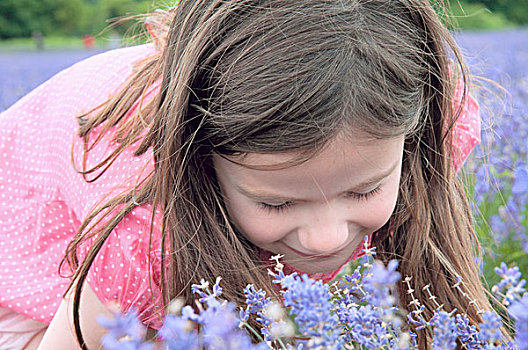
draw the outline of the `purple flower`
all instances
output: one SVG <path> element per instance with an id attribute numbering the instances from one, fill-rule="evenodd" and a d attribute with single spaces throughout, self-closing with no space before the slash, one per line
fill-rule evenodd
<path id="1" fill-rule="evenodd" d="M 510 268 L 503 262 L 501 262 L 500 267 L 495 267 L 495 272 L 501 277 L 501 281 L 491 289 L 497 294 L 503 294 L 503 302 L 507 305 L 520 297 L 526 291 L 524 287 L 527 280 L 521 279 L 522 275 L 517 265 Z"/>
<path id="2" fill-rule="evenodd" d="M 359 290 L 359 288 L 363 285 L 361 272 L 360 271 L 361 266 L 357 266 L 355 270 L 351 275 L 345 274 L 342 279 L 341 283 L 343 286 L 343 288 L 346 288 L 348 292 L 345 297 L 350 298 L 357 299 L 355 295 Z"/>
<path id="3" fill-rule="evenodd" d="M 470 61 L 472 72 L 498 83 L 505 90 L 495 89 L 479 89 L 473 92 L 481 107 L 480 112 L 482 119 L 481 144 L 475 148 L 468 164 L 475 175 L 474 193 L 477 205 L 473 208 L 478 215 L 484 214 L 482 222 L 489 222 L 493 231 L 493 235 L 497 242 L 503 242 L 512 232 L 514 240 L 520 242 L 525 252 L 528 252 L 527 221 L 526 215 L 528 191 L 528 130 L 526 119 L 528 115 L 528 75 L 525 68 L 525 63 L 528 58 L 528 37 L 525 30 L 481 34 L 465 33 L 457 36 L 461 46 L 466 50 L 469 56 L 474 55 L 486 59 L 485 63 L 481 60 Z M 497 216 L 496 212 L 503 203 L 507 203 Z"/>
<path id="4" fill-rule="evenodd" d="M 380 348 L 387 345 L 389 343 L 387 335 L 392 331 L 391 327 L 383 327 L 383 319 L 382 321 L 380 310 L 370 305 L 355 307 L 347 307 L 346 305 L 342 305 L 339 311 L 340 319 L 347 329 L 347 341 L 354 341 L 368 348 Z"/>
<path id="5" fill-rule="evenodd" d="M 244 289 L 244 293 L 246 297 L 246 309 L 241 311 L 241 320 L 246 321 L 251 313 L 258 313 L 262 311 L 270 302 L 270 298 L 266 296 L 266 292 L 260 289 L 256 290 L 253 284 L 248 284 Z"/>
<path id="6" fill-rule="evenodd" d="M 496 341 L 501 340 L 501 333 L 500 329 L 502 325 L 502 321 L 500 317 L 494 312 L 485 312 L 482 316 L 483 321 L 479 325 L 480 331 L 478 334 L 478 338 L 481 343 L 492 345 Z"/>
<path id="7" fill-rule="evenodd" d="M 260 289 L 255 289 L 254 285 L 250 284 L 244 288 L 244 293 L 246 297 L 246 309 L 240 311 L 240 317 L 241 321 L 248 321 L 249 315 L 253 313 L 257 315 L 256 320 L 262 324 L 263 326 L 260 331 L 266 341 L 273 341 L 272 336 L 270 332 L 270 327 L 274 322 L 274 320 L 267 316 L 264 311 L 271 303 L 271 299 L 268 297 L 266 297 L 266 292 Z"/>
<path id="8" fill-rule="evenodd" d="M 174 315 L 167 315 L 164 319 L 163 327 L 160 329 L 159 334 L 169 350 L 186 349 L 190 350 L 199 349 L 200 343 L 199 337 L 197 332 L 194 328 L 194 324 L 188 320 L 185 316 L 181 317 Z"/>
<path id="9" fill-rule="evenodd" d="M 206 348 L 223 349 L 237 349 L 239 348 L 250 349 L 254 348 L 247 332 L 242 331 L 239 327 L 240 319 L 236 311 L 236 307 L 234 303 L 223 300 L 223 301 L 216 299 L 223 293 L 220 284 L 221 279 L 219 276 L 210 291 L 208 281 L 201 280 L 200 285 L 192 285 L 192 291 L 200 296 L 199 302 L 204 303 L 206 307 L 197 316 L 191 308 L 187 306 L 182 309 L 182 317 L 196 322 L 202 326 L 201 340 Z"/>
<path id="10" fill-rule="evenodd" d="M 475 325 L 471 325 L 468 317 L 464 314 L 456 314 L 456 332 L 461 342 L 465 345 L 468 350 L 474 350 L 481 349 L 481 346 L 478 340 L 478 331 Z"/>
<path id="11" fill-rule="evenodd" d="M 430 321 L 431 324 L 434 328 L 434 333 L 432 347 L 435 349 L 441 349 L 450 350 L 456 348 L 457 330 L 455 319 L 452 317 L 456 309 L 449 313 L 443 310 L 437 310 L 433 316 Z"/>
<path id="12" fill-rule="evenodd" d="M 386 268 L 380 261 L 371 264 L 367 261 L 364 265 L 366 275 L 363 279 L 359 268 L 352 274 L 332 284 L 332 293 L 329 285 L 314 280 L 305 275 L 284 275 L 280 263 L 272 274 L 282 289 L 284 304 L 294 318 L 297 328 L 295 335 L 307 338 L 296 341 L 296 349 L 341 349 L 345 347 L 353 347 L 385 349 L 417 349 L 415 333 L 402 331 L 401 322 L 392 292 L 394 285 L 400 278 L 395 261 L 391 261 Z M 167 350 L 180 349 L 268 349 L 271 341 L 281 341 L 280 337 L 292 335 L 291 324 L 283 321 L 282 309 L 268 298 L 265 292 L 249 284 L 244 290 L 247 308 L 238 313 L 234 303 L 219 299 L 222 292 L 219 278 L 211 288 L 205 280 L 192 288 L 199 297 L 198 312 L 188 306 L 182 307 L 180 316 L 167 315 L 159 332 L 160 338 Z M 508 310 L 516 322 L 516 342 L 503 342 L 501 331 L 502 319 L 492 311 L 484 313 L 480 324 L 472 326 L 467 315 L 437 309 L 432 318 L 428 320 L 423 317 L 424 306 L 418 302 L 414 304 L 417 309 L 408 313 L 408 322 L 414 329 L 426 332 L 433 331 L 432 349 L 454 349 L 457 345 L 457 338 L 467 350 L 487 349 L 504 349 L 525 348 L 528 341 L 528 293 L 521 299 L 516 297 Z M 137 313 L 133 311 L 124 315 L 117 314 L 113 320 L 104 319 L 101 323 L 110 330 L 103 342 L 106 349 L 152 350 L 152 344 L 142 341 L 146 330 L 137 319 Z M 509 268 L 503 263 L 495 269 L 502 278 L 500 288 L 509 290 L 522 282 L 518 268 Z M 256 314 L 263 327 L 259 332 L 268 343 L 253 344 L 246 329 L 241 327 L 250 314 Z M 365 296 L 361 298 L 353 295 L 351 286 L 355 286 L 354 292 Z M 410 293 L 410 278 L 405 278 Z M 458 275 L 457 284 L 463 282 Z"/>
<path id="13" fill-rule="evenodd" d="M 478 205 L 483 201 L 484 197 L 490 190 L 490 170 L 491 165 L 484 162 L 478 169 L 475 174 L 476 182 L 474 192 L 475 190 L 475 199 Z"/>
<path id="14" fill-rule="evenodd" d="M 113 312 L 113 318 L 108 318 L 104 316 L 99 316 L 97 319 L 98 323 L 109 330 L 101 339 L 104 349 L 109 350 L 148 350 L 153 349 L 152 344 L 144 341 L 144 337 L 146 333 L 146 329 L 138 319 L 138 314 L 135 309 L 131 309 L 128 313 Z"/>
<path id="15" fill-rule="evenodd" d="M 499 215 L 492 215 L 489 220 L 489 223 L 494 236 L 496 240 L 496 241 L 500 242 L 503 241 L 509 236 L 511 228 L 508 222 L 510 222 Z"/>
<path id="16" fill-rule="evenodd" d="M 395 260 L 391 260 L 386 268 L 380 261 L 375 261 L 369 274 L 364 279 L 363 284 L 363 288 L 367 293 L 365 300 L 373 305 L 385 307 L 391 307 L 395 305 L 396 300 L 393 294 L 394 286 L 400 279 L 400 273 L 396 271 L 399 263 Z"/>
<path id="17" fill-rule="evenodd" d="M 502 261 L 499 267 L 495 267 L 494 271 L 502 278 L 501 282 L 497 286 L 502 290 L 508 287 L 516 285 L 519 283 L 519 279 L 523 276 L 522 275 L 517 266 L 509 267 Z"/>
<path id="18" fill-rule="evenodd" d="M 250 348 L 251 341 L 247 333 L 241 330 L 238 326 L 240 322 L 236 311 L 236 307 L 234 303 L 224 301 L 207 308 L 201 312 L 202 335 L 205 346 L 212 349 L 227 349 Z"/>
<path id="19" fill-rule="evenodd" d="M 514 174 L 514 180 L 512 188 L 512 195 L 528 195 L 528 164 L 518 164 L 515 169 Z"/>
<path id="20" fill-rule="evenodd" d="M 363 345 L 367 348 L 408 348 L 408 340 L 404 341 L 406 345 L 399 344 L 400 340 L 393 335 L 401 333 L 401 318 L 396 314 L 397 310 L 395 306 L 394 285 L 400 278 L 400 274 L 395 271 L 398 265 L 397 261 L 391 261 L 386 268 L 380 261 L 375 261 L 372 266 L 367 260 L 366 265 L 366 276 L 361 281 L 361 275 L 358 267 L 351 276 L 344 276 L 341 288 L 347 291 L 335 303 L 339 305 L 337 311 L 339 320 L 345 326 L 347 343 L 351 341 Z M 363 297 L 359 298 L 355 295 L 363 293 Z M 367 303 L 361 306 L 357 303 Z"/>
<path id="21" fill-rule="evenodd" d="M 508 310 L 511 316 L 515 319 L 516 339 L 517 345 L 519 349 L 528 349 L 528 293 L 525 293 L 521 299 L 512 303 Z"/>
<path id="22" fill-rule="evenodd" d="M 295 322 L 298 326 L 298 331 L 300 335 L 310 337 L 310 347 L 319 347 L 323 349 L 340 349 L 342 344 L 342 340 L 340 336 L 341 331 L 338 325 L 338 318 L 332 311 L 333 307 L 328 285 L 324 284 L 320 280 L 316 281 L 307 276 L 306 274 L 300 277 L 294 274 L 284 277 L 280 282 L 283 289 L 284 306 L 290 309 L 290 314 L 294 316 Z"/>

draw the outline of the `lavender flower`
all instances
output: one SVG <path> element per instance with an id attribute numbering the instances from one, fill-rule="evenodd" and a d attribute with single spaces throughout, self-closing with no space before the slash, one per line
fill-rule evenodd
<path id="1" fill-rule="evenodd" d="M 528 293 L 525 293 L 521 299 L 512 303 L 508 310 L 510 314 L 515 320 L 516 339 L 517 345 L 519 349 L 528 349 Z"/>
<path id="2" fill-rule="evenodd" d="M 168 350 L 186 349 L 191 350 L 199 349 L 200 341 L 198 333 L 194 328 L 194 324 L 185 316 L 167 315 L 164 320 L 163 326 L 158 333 L 167 346 Z"/>
<path id="3" fill-rule="evenodd" d="M 500 327 L 502 326 L 502 322 L 500 317 L 494 312 L 485 312 L 482 316 L 483 321 L 479 325 L 480 331 L 478 334 L 478 338 L 480 342 L 486 345 L 493 345 L 495 342 L 500 340 L 502 336 L 501 335 Z"/>
<path id="4" fill-rule="evenodd" d="M 470 60 L 473 72 L 499 83 L 504 90 L 495 90 L 479 89 L 474 95 L 481 105 L 482 126 L 481 143 L 474 151 L 468 165 L 475 177 L 474 195 L 476 203 L 473 207 L 478 216 L 485 213 L 480 226 L 487 232 L 487 223 L 490 223 L 493 238 L 499 243 L 504 242 L 506 238 L 511 237 L 521 245 L 524 250 L 528 253 L 528 223 L 527 219 L 528 177 L 528 149 L 526 141 L 528 137 L 528 125 L 525 120 L 528 115 L 528 75 L 525 69 L 525 63 L 528 58 L 528 37 L 525 31 L 508 31 L 508 32 L 481 34 L 467 33 L 458 36 L 459 43 L 467 52 L 467 56 L 477 54 L 481 57 L 486 57 L 486 62 L 474 60 Z"/>
<path id="5" fill-rule="evenodd" d="M 210 306 L 201 313 L 202 319 L 201 323 L 203 327 L 202 334 L 204 344 L 207 348 L 216 349 L 248 349 L 252 348 L 251 340 L 247 332 L 242 331 L 238 326 L 240 321 L 236 312 L 236 307 L 234 303 L 225 301 L 220 303 L 214 303 L 213 306 Z"/>
<path id="6" fill-rule="evenodd" d="M 400 279 L 396 262 L 390 262 L 386 267 L 379 262 L 370 262 L 372 253 L 363 265 L 363 271 L 358 267 L 352 274 L 334 282 L 331 286 L 296 273 L 285 275 L 279 262 L 271 274 L 282 288 L 284 304 L 295 322 L 297 332 L 285 315 L 283 308 L 267 297 L 265 292 L 250 285 L 245 288 L 246 306 L 237 313 L 233 303 L 221 299 L 220 277 L 211 288 L 207 280 L 192 286 L 192 290 L 199 296 L 197 312 L 188 305 L 175 311 L 180 315 L 168 314 L 159 333 L 159 339 L 167 349 L 269 349 L 272 344 L 279 346 L 283 349 L 341 349 L 345 347 L 407 350 L 418 349 L 415 332 L 402 332 L 402 318 L 394 304 L 393 285 Z M 492 312 L 483 313 L 481 324 L 472 325 L 467 315 L 443 311 L 440 305 L 430 320 L 423 317 L 424 306 L 417 299 L 410 305 L 416 308 L 407 315 L 407 322 L 417 330 L 433 331 L 432 349 L 455 349 L 458 340 L 467 350 L 488 349 L 524 349 L 528 343 L 528 293 L 522 298 L 518 297 L 510 304 L 509 312 L 516 321 L 515 327 L 517 332 L 515 341 L 503 342 L 501 330 L 502 322 L 499 316 Z M 133 311 L 124 315 L 117 313 L 114 319 L 103 319 L 102 324 L 110 330 L 103 340 L 104 349 L 151 350 L 153 345 L 143 340 L 145 329 L 137 319 L 137 312 Z M 496 271 L 504 278 L 496 289 L 510 289 L 520 285 L 521 277 L 517 269 L 502 264 Z M 253 313 L 263 325 L 260 332 L 265 341 L 257 344 L 252 343 L 247 330 L 257 333 L 245 323 Z M 301 336 L 295 343 L 290 337 L 291 343 L 285 345 L 280 337 Z M 404 282 L 412 296 L 411 278 L 406 277 Z M 457 288 L 462 284 L 461 278 L 457 278 Z"/>
<path id="7" fill-rule="evenodd" d="M 198 316 L 188 308 L 182 309 L 182 316 L 199 323 L 202 327 L 202 333 L 201 340 L 206 348 L 217 349 L 247 349 L 262 348 L 263 344 L 254 347 L 248 334 L 239 328 L 240 320 L 236 312 L 236 306 L 233 302 L 221 301 L 217 299 L 222 293 L 220 285 L 221 278 L 218 277 L 210 292 L 209 287 L 209 282 L 202 280 L 200 285 L 194 285 L 191 287 L 194 293 L 198 294 L 200 297 L 199 301 L 207 306 L 201 312 Z"/>
<path id="8" fill-rule="evenodd" d="M 334 302 L 338 304 L 337 313 L 340 321 L 344 326 L 347 332 L 346 337 L 347 342 L 352 341 L 370 348 L 406 348 L 408 340 L 403 345 L 401 339 L 397 339 L 395 335 L 400 333 L 401 319 L 396 313 L 394 290 L 394 285 L 400 278 L 400 274 L 395 271 L 398 265 L 397 261 L 391 261 L 386 268 L 381 262 L 370 263 L 374 248 L 366 256 L 366 261 L 363 265 L 366 270 L 366 276 L 360 281 L 361 275 L 358 267 L 351 276 L 344 275 L 344 282 L 341 287 L 345 293 L 339 293 L 341 300 Z M 363 293 L 362 297 L 358 298 L 355 293 Z M 359 305 L 358 302 L 367 303 L 366 305 Z"/>
<path id="9" fill-rule="evenodd" d="M 509 305 L 515 300 L 520 299 L 520 296 L 526 291 L 524 287 L 527 281 L 521 278 L 521 274 L 518 267 L 516 266 L 510 268 L 503 262 L 501 262 L 500 267 L 495 267 L 495 272 L 501 277 L 501 281 L 491 289 L 497 295 L 502 296 L 503 302 L 505 305 Z"/>
<path id="10" fill-rule="evenodd" d="M 344 305 L 341 305 L 339 313 L 341 322 L 347 326 L 347 342 L 355 342 L 368 348 L 381 348 L 389 344 L 388 337 L 392 330 L 389 328 L 383 327 L 383 322 L 379 310 L 370 305 L 348 308 Z"/>
<path id="11" fill-rule="evenodd" d="M 450 350 L 456 348 L 457 330 L 456 324 L 453 315 L 456 309 L 449 313 L 443 310 L 437 310 L 431 319 L 430 323 L 434 328 L 434 334 L 432 346 L 435 349 Z"/>
<path id="12" fill-rule="evenodd" d="M 248 319 L 250 314 L 256 314 L 257 316 L 256 321 L 260 322 L 263 325 L 260 331 L 263 336 L 265 341 L 271 342 L 277 338 L 293 335 L 293 326 L 290 321 L 285 319 L 285 315 L 282 307 L 275 302 L 272 302 L 270 298 L 266 296 L 266 292 L 260 289 L 255 289 L 254 285 L 250 284 L 244 288 L 244 293 L 246 297 L 246 309 L 240 310 L 240 318 L 242 323 L 245 323 Z"/>
<path id="13" fill-rule="evenodd" d="M 283 296 L 284 298 L 284 306 L 290 309 L 290 314 L 294 316 L 295 322 L 298 326 L 298 330 L 301 335 L 311 337 L 306 345 L 313 349 L 317 348 L 324 349 L 338 349 L 341 347 L 340 332 L 337 316 L 331 312 L 333 307 L 328 285 L 322 283 L 322 281 L 316 281 L 305 275 L 300 277 L 296 275 L 287 275 L 279 282 L 284 290 Z"/>
<path id="14" fill-rule="evenodd" d="M 146 333 L 146 328 L 138 321 L 138 314 L 135 309 L 131 309 L 128 313 L 121 313 L 118 311 L 113 311 L 113 318 L 108 318 L 104 316 L 99 316 L 97 319 L 98 323 L 107 329 L 108 331 L 102 338 L 102 345 L 107 350 L 149 350 L 153 349 L 152 344 L 144 341 L 144 337 Z"/>
<path id="15" fill-rule="evenodd" d="M 387 307 L 393 307 L 396 301 L 396 300 L 392 293 L 394 292 L 394 286 L 400 279 L 400 275 L 396 270 L 398 266 L 398 262 L 395 260 L 391 260 L 386 268 L 379 260 L 375 262 L 370 272 L 364 279 L 364 283 L 363 288 L 367 294 L 365 300 L 371 304 L 376 306 Z"/>
<path id="16" fill-rule="evenodd" d="M 246 301 L 247 307 L 244 313 L 244 319 L 247 319 L 247 315 L 250 313 L 256 313 L 261 311 L 271 302 L 270 298 L 266 296 L 266 292 L 260 289 L 256 290 L 253 284 L 249 284 L 244 289 L 244 293 L 246 297 Z"/>
<path id="17" fill-rule="evenodd" d="M 461 342 L 466 345 L 468 350 L 474 350 L 481 349 L 480 341 L 479 343 L 478 339 L 478 331 L 475 325 L 471 325 L 468 317 L 464 314 L 456 314 L 456 332 Z"/>
<path id="18" fill-rule="evenodd" d="M 512 194 L 517 195 L 522 195 L 528 192 L 528 164 L 524 163 L 518 163 L 513 175 L 514 179 L 512 190 Z"/>
<path id="19" fill-rule="evenodd" d="M 6 109 L 16 101 L 60 71 L 85 58 L 101 52 L 100 50 L 70 50 L 66 51 L 48 50 L 47 51 L 31 52 L 0 52 L 0 75 L 2 78 L 0 81 L 0 112 Z"/>

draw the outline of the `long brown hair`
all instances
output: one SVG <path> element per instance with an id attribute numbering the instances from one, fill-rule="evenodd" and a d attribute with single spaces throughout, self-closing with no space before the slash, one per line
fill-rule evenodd
<path id="1" fill-rule="evenodd" d="M 453 166 L 452 126 L 460 112 L 453 100 L 454 82 L 460 78 L 466 83 L 466 68 L 447 30 L 427 0 L 183 0 L 171 11 L 158 12 L 152 22 L 160 53 L 149 58 L 114 97 L 93 115 L 80 117 L 80 136 L 86 140 L 93 130 L 100 125 L 102 134 L 117 126 L 115 156 L 138 141 L 137 156 L 153 149 L 155 169 L 153 173 L 128 193 L 108 201 L 85 220 L 68 249 L 66 260 L 75 272 L 74 316 L 78 342 L 83 343 L 78 317 L 80 291 L 94 258 L 119 221 L 136 206 L 147 203 L 162 209 L 163 249 L 162 264 L 169 262 L 161 277 L 165 304 L 178 295 L 191 305 L 190 284 L 223 276 L 224 297 L 243 305 L 242 288 L 252 282 L 273 295 L 275 291 L 259 258 L 258 250 L 233 227 L 225 208 L 211 160 L 213 152 L 225 156 L 255 152 L 317 151 L 343 129 L 358 130 L 377 138 L 406 135 L 399 199 L 390 223 L 374 234 L 373 241 L 381 260 L 399 259 L 401 276 L 412 276 L 416 291 L 414 295 L 426 305 L 425 315 L 430 318 L 436 307 L 418 287 L 427 285 L 445 309 L 466 312 L 474 324 L 480 321 L 480 316 L 467 298 L 452 288 L 458 275 L 464 280 L 466 291 L 484 309 L 490 308 L 473 259 L 476 239 L 468 203 Z M 77 247 L 90 235 L 90 223 L 102 213 L 111 217 L 83 262 L 79 263 L 76 256 Z M 124 122 L 127 113 L 152 82 L 162 78 L 160 94 Z M 84 176 L 111 165 L 113 157 L 108 157 L 95 169 L 81 169 Z M 399 294 L 402 307 L 408 307 L 410 298 L 403 283 Z M 427 333 L 419 332 L 420 348 L 428 347 Z"/>

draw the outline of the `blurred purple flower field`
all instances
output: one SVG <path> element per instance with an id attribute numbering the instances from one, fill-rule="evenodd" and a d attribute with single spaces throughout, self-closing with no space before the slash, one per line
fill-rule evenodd
<path id="1" fill-rule="evenodd" d="M 92 50 L 82 50 L 78 51 L 42 51 L 20 52 L 0 52 L 0 93 L 0 111 L 4 110 L 30 91 L 60 71 L 83 59 L 100 52 Z"/>
<path id="2" fill-rule="evenodd" d="M 498 83 L 499 87 L 483 81 L 481 87 L 476 89 L 476 96 L 481 105 L 482 125 L 482 143 L 476 149 L 467 168 L 468 172 L 476 175 L 473 190 L 475 208 L 481 236 L 488 236 L 492 245 L 499 245 L 509 240 L 519 243 L 524 253 L 520 257 L 525 260 L 528 252 L 528 94 L 528 30 L 485 33 L 465 33 L 457 37 L 457 41 L 463 49 L 472 74 L 486 78 Z M 514 252 L 502 251 L 506 254 Z M 527 266 L 525 261 L 522 265 Z"/>

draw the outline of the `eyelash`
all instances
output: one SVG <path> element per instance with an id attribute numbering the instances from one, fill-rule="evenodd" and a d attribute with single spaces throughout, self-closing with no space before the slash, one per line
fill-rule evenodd
<path id="1" fill-rule="evenodd" d="M 372 190 L 366 193 L 360 193 L 350 192 L 346 195 L 348 196 L 359 201 L 360 200 L 367 200 L 371 197 L 375 195 L 381 190 L 380 185 Z"/>
<path id="2" fill-rule="evenodd" d="M 275 212 L 279 213 L 284 211 L 286 209 L 294 203 L 290 202 L 286 202 L 276 205 L 274 205 L 262 202 L 258 202 L 257 204 L 260 208 L 265 210 L 269 212 Z"/>
<path id="3" fill-rule="evenodd" d="M 274 205 L 262 202 L 258 202 L 257 204 L 259 208 L 269 211 L 267 212 L 272 212 L 281 213 L 294 203 L 289 201 L 276 205 Z M 358 201 L 367 200 L 371 197 L 375 195 L 381 190 L 380 187 L 376 187 L 376 188 L 366 193 L 359 193 L 351 192 L 347 193 L 347 197 L 349 197 Z"/>

